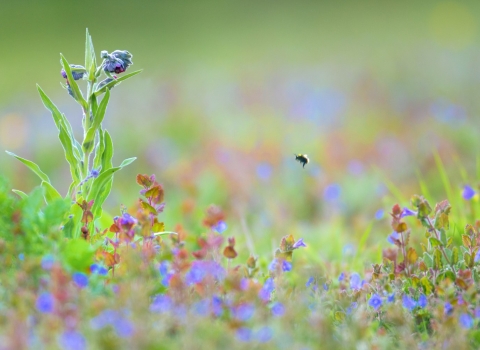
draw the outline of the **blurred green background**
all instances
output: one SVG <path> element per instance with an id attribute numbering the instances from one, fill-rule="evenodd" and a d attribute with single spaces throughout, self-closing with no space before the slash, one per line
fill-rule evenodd
<path id="1" fill-rule="evenodd" d="M 338 258 L 355 250 L 366 228 L 373 227 L 375 234 L 369 238 L 371 252 L 378 252 L 390 230 L 385 212 L 396 202 L 406 205 L 411 194 L 428 191 L 433 203 L 447 196 L 434 156 L 438 152 L 448 174 L 454 196 L 461 203 L 460 191 L 463 184 L 477 185 L 478 128 L 480 73 L 480 3 L 476 1 L 135 1 L 36 1 L 2 2 L 0 14 L 0 40 L 2 47 L 0 62 L 0 147 L 37 162 L 64 194 L 71 180 L 53 122 L 36 93 L 37 82 L 67 116 L 81 137 L 81 110 L 61 87 L 59 52 L 63 53 L 71 63 L 83 64 L 85 27 L 91 32 L 98 58 L 100 50 L 127 49 L 133 54 L 134 70 L 142 68 L 145 72 L 114 89 L 105 123 L 114 140 L 116 162 L 137 155 L 138 160 L 115 176 L 114 188 L 107 205 L 111 215 L 118 215 L 120 203 L 133 207 L 139 191 L 134 179 L 137 173 L 154 173 L 165 187 L 167 206 L 163 217 L 169 230 L 178 223 L 199 222 L 207 205 L 215 202 L 228 212 L 229 234 L 244 235 L 250 251 L 257 254 L 260 246 L 269 247 L 282 236 L 291 232 L 322 248 L 323 257 Z M 0 170 L 11 182 L 13 187 L 28 192 L 39 182 L 21 163 L 0 152 Z M 307 153 L 312 161 L 303 169 L 294 160 L 293 153 Z M 319 254 L 315 249 L 308 250 L 313 257 Z"/>

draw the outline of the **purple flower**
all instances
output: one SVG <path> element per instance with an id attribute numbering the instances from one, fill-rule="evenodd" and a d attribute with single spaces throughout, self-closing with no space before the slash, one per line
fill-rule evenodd
<path id="1" fill-rule="evenodd" d="M 193 306 L 193 308 L 196 313 L 197 314 L 201 316 L 207 316 L 209 312 L 210 301 L 208 300 L 203 300 L 196 302 Z"/>
<path id="2" fill-rule="evenodd" d="M 169 312 L 173 305 L 173 303 L 170 297 L 166 295 L 157 295 L 150 306 L 150 310 L 151 312 L 162 313 Z"/>
<path id="3" fill-rule="evenodd" d="M 134 328 L 132 324 L 129 320 L 124 317 L 120 316 L 120 317 L 114 319 L 112 323 L 113 326 L 117 335 L 121 338 L 128 338 L 132 336 L 134 332 Z"/>
<path id="4" fill-rule="evenodd" d="M 137 223 L 137 221 L 134 217 L 127 213 L 123 213 L 121 217 L 117 220 L 119 220 L 119 225 L 121 225 L 124 229 L 129 230 Z"/>
<path id="5" fill-rule="evenodd" d="M 388 236 L 387 241 L 392 244 L 395 244 L 395 241 L 400 239 L 400 234 L 397 232 L 395 231 L 394 230 L 390 236 Z"/>
<path id="6" fill-rule="evenodd" d="M 236 335 L 237 339 L 243 342 L 248 342 L 250 341 L 252 337 L 252 333 L 251 329 L 244 327 L 242 327 L 237 330 Z"/>
<path id="7" fill-rule="evenodd" d="M 452 305 L 448 302 L 445 302 L 444 307 L 444 314 L 448 316 L 452 314 L 453 313 L 453 309 Z"/>
<path id="8" fill-rule="evenodd" d="M 480 307 L 476 307 L 474 310 L 474 317 L 476 318 L 480 318 Z"/>
<path id="9" fill-rule="evenodd" d="M 462 327 L 466 329 L 469 329 L 473 327 L 474 321 L 472 317 L 467 313 L 462 313 L 459 317 L 459 322 Z"/>
<path id="10" fill-rule="evenodd" d="M 393 303 L 395 300 L 395 293 L 391 293 L 387 298 L 387 302 L 389 303 Z"/>
<path id="11" fill-rule="evenodd" d="M 358 290 L 361 289 L 362 285 L 362 281 L 360 275 L 357 273 L 352 273 L 350 277 L 350 288 L 354 290 Z"/>
<path id="12" fill-rule="evenodd" d="M 98 177 L 100 173 L 99 171 L 100 170 L 92 169 L 90 173 L 90 176 L 94 178 L 97 178 Z"/>
<path id="13" fill-rule="evenodd" d="M 323 284 L 323 289 L 326 291 L 328 291 L 329 287 L 330 286 L 326 283 Z"/>
<path id="14" fill-rule="evenodd" d="M 408 216 L 416 216 L 417 214 L 417 212 L 411 210 L 405 207 L 404 207 L 402 212 L 400 216 L 402 218 Z"/>
<path id="15" fill-rule="evenodd" d="M 271 177 L 272 171 L 272 167 L 269 163 L 263 162 L 259 164 L 258 164 L 256 168 L 256 173 L 259 178 L 264 181 L 266 181 Z"/>
<path id="16" fill-rule="evenodd" d="M 245 304 L 240 304 L 240 305 L 233 309 L 233 313 L 234 317 L 243 322 L 247 321 L 253 316 L 255 312 L 255 308 L 252 304 L 248 303 L 243 303 Z"/>
<path id="17" fill-rule="evenodd" d="M 269 300 L 270 299 L 270 295 L 273 291 L 275 289 L 274 282 L 272 278 L 268 278 L 265 282 L 263 287 L 262 288 L 259 293 L 260 298 L 265 301 Z"/>
<path id="18" fill-rule="evenodd" d="M 285 308 L 283 304 L 279 302 L 276 302 L 272 305 L 271 310 L 271 311 L 273 315 L 278 317 L 282 316 L 285 312 Z"/>
<path id="19" fill-rule="evenodd" d="M 324 196 L 325 200 L 330 201 L 335 201 L 339 199 L 341 195 L 341 189 L 340 185 L 334 183 L 326 187 L 324 191 Z"/>
<path id="20" fill-rule="evenodd" d="M 292 263 L 285 260 L 283 260 L 282 263 L 282 271 L 287 272 L 291 271 L 292 269 Z"/>
<path id="21" fill-rule="evenodd" d="M 74 272 L 76 273 L 73 273 L 72 278 L 74 282 L 78 287 L 83 288 L 87 286 L 89 282 L 88 277 L 86 274 L 78 272 Z"/>
<path id="22" fill-rule="evenodd" d="M 217 317 L 221 316 L 223 313 L 223 303 L 221 298 L 217 296 L 213 296 L 212 299 L 212 310 L 213 314 Z"/>
<path id="23" fill-rule="evenodd" d="M 375 215 L 375 219 L 377 220 L 381 220 L 384 216 L 384 210 L 382 209 L 380 209 L 376 211 Z"/>
<path id="24" fill-rule="evenodd" d="M 109 55 L 107 51 L 101 51 L 101 56 L 104 60 L 103 64 L 103 68 L 105 72 L 114 73 L 118 74 L 123 72 L 127 69 L 129 65 L 133 64 L 131 60 L 132 56 L 128 51 L 122 50 L 116 50 Z"/>
<path id="25" fill-rule="evenodd" d="M 475 254 L 474 261 L 474 262 L 478 262 L 480 259 L 480 250 Z"/>
<path id="26" fill-rule="evenodd" d="M 52 313 L 54 309 L 54 299 L 52 295 L 52 294 L 45 292 L 41 294 L 37 297 L 36 303 L 36 309 L 42 313 Z"/>
<path id="27" fill-rule="evenodd" d="M 120 316 L 119 312 L 115 310 L 110 310 L 108 309 L 103 311 L 98 315 L 90 320 L 90 325 L 92 329 L 97 330 L 101 329 L 109 325 L 113 324 L 114 320 L 120 317 Z"/>
<path id="28" fill-rule="evenodd" d="M 188 285 L 194 284 L 202 282 L 205 277 L 209 276 L 213 277 L 217 281 L 221 281 L 226 277 L 226 273 L 223 267 L 216 262 L 208 260 L 197 260 L 192 263 L 189 271 L 186 275 L 185 280 Z"/>
<path id="29" fill-rule="evenodd" d="M 60 349 L 61 348 L 67 350 L 82 350 L 86 349 L 86 341 L 82 334 L 76 331 L 71 330 L 73 331 L 65 331 L 61 336 L 59 340 Z"/>
<path id="30" fill-rule="evenodd" d="M 271 328 L 267 326 L 266 326 L 259 329 L 256 335 L 256 339 L 261 343 L 264 343 L 270 341 L 273 335 L 273 332 Z"/>
<path id="31" fill-rule="evenodd" d="M 306 247 L 308 246 L 304 243 L 303 238 L 300 238 L 299 240 L 295 242 L 292 248 L 292 249 L 296 249 L 302 247 Z"/>
<path id="32" fill-rule="evenodd" d="M 419 297 L 418 302 L 418 306 L 421 308 L 425 308 L 427 305 L 428 301 L 427 297 L 423 294 L 422 293 Z"/>
<path id="33" fill-rule="evenodd" d="M 92 264 L 90 267 L 90 272 L 96 274 L 103 275 L 103 276 L 108 274 L 108 269 L 105 267 L 101 265 L 97 264 Z"/>
<path id="34" fill-rule="evenodd" d="M 355 309 L 357 307 L 358 303 L 356 302 L 352 302 L 350 306 L 348 308 L 347 306 L 346 312 L 347 314 L 351 314 L 354 308 Z"/>
<path id="35" fill-rule="evenodd" d="M 70 67 L 73 79 L 76 80 L 82 79 L 86 72 L 86 70 L 83 66 L 79 65 L 70 64 Z M 64 79 L 67 79 L 67 75 L 64 69 L 62 67 L 61 72 L 61 74 Z"/>
<path id="36" fill-rule="evenodd" d="M 227 228 L 227 224 L 223 221 L 219 221 L 216 225 L 212 227 L 213 230 L 220 234 L 222 234 Z"/>
<path id="37" fill-rule="evenodd" d="M 416 301 L 412 298 L 405 294 L 402 298 L 402 302 L 403 306 L 409 310 L 410 311 L 412 311 L 417 305 Z"/>
<path id="38" fill-rule="evenodd" d="M 377 294 L 373 294 L 369 300 L 368 304 L 376 310 L 377 310 L 381 307 L 383 302 L 381 297 Z"/>
<path id="39" fill-rule="evenodd" d="M 44 270 L 49 270 L 53 267 L 55 260 L 53 256 L 49 254 L 44 256 L 41 261 L 41 265 Z"/>
<path id="40" fill-rule="evenodd" d="M 471 187 L 467 185 L 465 185 L 462 192 L 462 197 L 466 200 L 470 200 L 474 197 L 476 193 L 474 189 Z"/>
<path id="41" fill-rule="evenodd" d="M 339 275 L 338 280 L 340 282 L 342 282 L 344 280 L 345 276 L 344 272 L 343 272 Z"/>
<path id="42" fill-rule="evenodd" d="M 315 281 L 314 277 L 310 277 L 306 283 L 306 286 L 307 288 L 311 286 L 309 285 L 312 285 Z"/>

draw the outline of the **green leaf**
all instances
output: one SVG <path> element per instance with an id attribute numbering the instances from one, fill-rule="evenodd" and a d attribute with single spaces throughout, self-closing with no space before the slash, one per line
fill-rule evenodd
<path id="1" fill-rule="evenodd" d="M 18 156 L 11 152 L 7 151 L 6 152 L 6 153 L 14 157 L 23 163 L 29 168 L 43 181 L 50 183 L 50 181 L 47 175 L 41 170 L 37 164 L 33 162 Z"/>
<path id="2" fill-rule="evenodd" d="M 71 269 L 82 272 L 89 268 L 93 264 L 94 260 L 94 250 L 88 242 L 81 238 L 77 238 L 75 239 L 70 239 L 67 243 L 63 250 L 62 254 L 66 263 L 70 266 Z"/>
<path id="3" fill-rule="evenodd" d="M 104 130 L 104 150 L 102 154 L 102 160 L 101 162 L 102 170 L 106 170 L 112 168 L 113 165 L 112 160 L 114 151 L 113 144 L 111 137 L 107 130 Z"/>
<path id="4" fill-rule="evenodd" d="M 437 248 L 434 253 L 434 268 L 438 269 L 442 267 L 443 266 L 442 259 L 442 255 L 441 251 Z"/>
<path id="5" fill-rule="evenodd" d="M 458 262 L 459 258 L 459 252 L 457 247 L 455 247 L 457 246 L 453 247 L 452 252 L 452 261 L 451 259 L 452 264 L 456 264 Z"/>
<path id="6" fill-rule="evenodd" d="M 63 231 L 66 238 L 78 238 L 80 235 L 80 224 L 83 212 L 79 205 L 75 203 L 73 203 L 70 208 L 70 212 L 69 210 L 71 216 L 68 220 L 64 225 Z"/>
<path id="7" fill-rule="evenodd" d="M 47 204 L 48 204 L 55 200 L 56 199 L 62 198 L 62 197 L 59 193 L 50 183 L 43 181 L 42 181 L 41 185 L 44 189 L 44 197 Z"/>
<path id="8" fill-rule="evenodd" d="M 95 155 L 93 163 L 94 169 L 98 169 L 97 170 L 101 167 L 102 163 L 102 158 L 105 146 L 104 139 L 104 132 L 103 130 L 99 130 L 98 136 L 99 135 L 98 141 L 95 148 Z"/>
<path id="9" fill-rule="evenodd" d="M 110 89 L 121 82 L 134 76 L 135 75 L 136 75 L 143 71 L 142 70 L 138 70 L 131 73 L 127 74 L 126 74 L 110 82 L 102 87 L 102 88 L 95 91 L 95 95 L 98 96 L 103 93 L 108 89 Z"/>
<path id="10" fill-rule="evenodd" d="M 430 243 L 432 247 L 441 246 L 443 245 L 441 241 L 434 237 L 430 237 L 429 240 Z"/>
<path id="11" fill-rule="evenodd" d="M 130 164 L 136 160 L 138 158 L 134 157 L 130 157 L 132 158 L 125 159 L 120 165 L 120 167 L 124 167 Z"/>
<path id="12" fill-rule="evenodd" d="M 100 216 L 102 206 L 110 191 L 111 187 L 111 183 L 114 173 L 121 169 L 121 167 L 116 167 L 105 170 L 101 173 L 94 181 L 90 190 L 89 194 L 87 198 L 87 202 L 93 199 L 94 203 L 91 210 L 95 219 L 98 219 Z"/>
<path id="13" fill-rule="evenodd" d="M 427 266 L 427 267 L 432 268 L 433 266 L 433 257 L 429 254 L 425 252 L 423 255 L 423 260 Z"/>
<path id="14" fill-rule="evenodd" d="M 471 240 L 469 236 L 464 234 L 463 236 L 462 234 L 462 242 L 463 244 L 466 248 L 470 248 L 472 244 Z"/>
<path id="15" fill-rule="evenodd" d="M 61 58 L 61 62 L 65 71 L 66 72 L 70 87 L 71 87 L 74 97 L 79 103 L 83 108 L 84 110 L 88 110 L 88 105 L 81 92 L 76 81 L 73 78 L 71 71 L 70 65 L 62 54 L 60 54 Z"/>
<path id="16" fill-rule="evenodd" d="M 111 92 L 107 91 L 99 106 L 94 115 L 93 121 L 86 134 L 85 138 L 83 142 L 83 149 L 85 152 L 90 151 L 93 147 L 94 139 L 96 132 L 100 126 L 104 118 L 108 103 L 110 97 L 110 93 Z M 95 96 L 91 98 L 96 100 Z"/>
<path id="17" fill-rule="evenodd" d="M 96 59 L 93 44 L 93 43 L 87 27 L 86 32 L 85 54 L 85 67 L 87 71 L 88 75 L 88 79 L 92 81 L 95 79 Z"/>
<path id="18" fill-rule="evenodd" d="M 22 191 L 14 189 L 12 189 L 12 193 L 13 192 L 19 196 L 22 198 L 20 199 L 24 199 L 28 198 L 28 195 Z"/>

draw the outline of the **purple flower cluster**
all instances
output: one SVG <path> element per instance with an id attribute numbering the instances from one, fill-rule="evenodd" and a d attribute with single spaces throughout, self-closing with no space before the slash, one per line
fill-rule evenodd
<path id="1" fill-rule="evenodd" d="M 188 286 L 193 284 L 200 283 L 208 276 L 213 277 L 217 281 L 221 281 L 225 278 L 226 274 L 225 269 L 221 265 L 214 261 L 208 260 L 195 260 L 192 264 L 188 273 L 186 274 L 185 279 Z"/>
<path id="2" fill-rule="evenodd" d="M 131 60 L 133 56 L 126 50 L 116 50 L 110 54 L 106 51 L 102 51 L 100 56 L 104 59 L 103 66 L 104 71 L 110 73 L 115 73 L 117 74 L 125 72 L 128 67 L 133 64 L 132 60 Z"/>
<path id="3" fill-rule="evenodd" d="M 125 312 L 121 312 L 117 310 L 105 310 L 91 320 L 90 323 L 91 328 L 95 330 L 99 330 L 104 328 L 108 326 L 112 326 L 118 336 L 122 338 L 128 338 L 132 336 L 134 332 L 134 328 L 132 323 L 128 319 Z"/>

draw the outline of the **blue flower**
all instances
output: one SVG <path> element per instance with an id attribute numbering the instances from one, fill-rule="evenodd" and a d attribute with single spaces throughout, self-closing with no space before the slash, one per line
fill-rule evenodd
<path id="1" fill-rule="evenodd" d="M 20 253 L 18 256 L 18 258 L 20 261 L 24 261 L 25 257 L 24 253 Z"/>
<path id="2" fill-rule="evenodd" d="M 74 282 L 78 287 L 83 288 L 87 286 L 89 282 L 88 277 L 86 274 L 78 272 L 75 272 L 72 276 L 72 278 Z"/>
<path id="3" fill-rule="evenodd" d="M 202 300 L 197 302 L 193 305 L 194 312 L 195 311 L 198 315 L 203 316 L 207 316 L 209 312 L 209 308 L 210 304 L 209 300 Z"/>
<path id="4" fill-rule="evenodd" d="M 296 249 L 302 247 L 306 247 L 308 246 L 304 243 L 303 238 L 301 238 L 297 241 L 296 241 L 292 247 L 292 249 Z"/>
<path id="5" fill-rule="evenodd" d="M 315 280 L 314 277 L 310 277 L 306 283 L 306 286 L 307 288 L 314 283 Z"/>
<path id="6" fill-rule="evenodd" d="M 95 169 L 92 169 L 90 173 L 90 176 L 94 178 L 97 178 L 98 177 L 100 173 L 99 170 Z"/>
<path id="7" fill-rule="evenodd" d="M 237 330 L 236 335 L 237 339 L 243 342 L 248 342 L 250 341 L 252 337 L 252 333 L 251 329 L 244 327 L 242 327 Z"/>
<path id="8" fill-rule="evenodd" d="M 220 220 L 216 225 L 212 227 L 213 230 L 220 234 L 221 234 L 227 229 L 227 225 L 224 221 Z"/>
<path id="9" fill-rule="evenodd" d="M 340 185 L 334 183 L 326 187 L 324 191 L 324 196 L 325 200 L 330 201 L 335 201 L 339 199 L 341 195 L 341 189 Z"/>
<path id="10" fill-rule="evenodd" d="M 444 314 L 448 316 L 452 314 L 453 313 L 453 309 L 452 305 L 448 302 L 445 302 L 444 307 Z"/>
<path id="11" fill-rule="evenodd" d="M 384 210 L 382 209 L 380 209 L 376 211 L 375 215 L 375 219 L 377 220 L 381 220 L 384 216 Z"/>
<path id="12" fill-rule="evenodd" d="M 170 297 L 166 295 L 157 295 L 150 306 L 150 311 L 153 312 L 160 313 L 164 313 L 170 311 L 173 305 L 173 303 Z"/>
<path id="13" fill-rule="evenodd" d="M 404 207 L 402 212 L 400 216 L 402 218 L 408 216 L 416 216 L 417 214 L 417 212 L 411 210 L 405 207 Z"/>
<path id="14" fill-rule="evenodd" d="M 352 302 L 350 306 L 348 308 L 347 306 L 346 312 L 347 314 L 351 314 L 354 308 L 355 309 L 357 307 L 358 303 L 356 302 Z"/>
<path id="15" fill-rule="evenodd" d="M 476 193 L 474 189 L 471 187 L 467 185 L 465 185 L 462 192 L 462 197 L 466 200 L 470 200 L 474 197 Z"/>
<path id="16" fill-rule="evenodd" d="M 108 273 L 108 269 L 105 267 L 101 265 L 97 264 L 92 264 L 90 267 L 90 272 L 96 274 L 103 275 L 107 275 Z"/>
<path id="17" fill-rule="evenodd" d="M 223 313 L 223 303 L 221 298 L 217 296 L 213 296 L 212 299 L 212 310 L 213 314 L 217 317 L 221 316 Z"/>
<path id="18" fill-rule="evenodd" d="M 132 336 L 134 332 L 134 328 L 131 322 L 127 319 L 125 317 L 121 316 L 122 317 L 115 318 L 112 323 L 113 326 L 117 335 L 121 338 L 128 338 Z"/>
<path id="19" fill-rule="evenodd" d="M 421 308 L 425 308 L 427 305 L 428 301 L 427 297 L 423 294 L 422 293 L 419 297 L 418 302 L 418 306 Z"/>
<path id="20" fill-rule="evenodd" d="M 269 163 L 263 162 L 259 164 L 258 164 L 256 168 L 256 173 L 259 178 L 264 181 L 266 181 L 270 178 L 273 171 L 272 167 Z"/>
<path id="21" fill-rule="evenodd" d="M 36 306 L 37 310 L 43 313 L 52 313 L 54 309 L 54 299 L 52 295 L 52 294 L 46 292 L 39 295 L 36 301 Z"/>
<path id="22" fill-rule="evenodd" d="M 271 310 L 271 311 L 273 315 L 278 317 L 283 315 L 285 312 L 285 308 L 283 304 L 279 302 L 276 302 L 272 305 Z"/>
<path id="23" fill-rule="evenodd" d="M 344 280 L 345 276 L 344 272 L 343 272 L 339 275 L 338 280 L 340 282 L 342 282 Z"/>
<path id="24" fill-rule="evenodd" d="M 480 259 L 480 251 L 479 249 L 475 255 L 474 260 L 474 262 L 478 262 Z"/>
<path id="25" fill-rule="evenodd" d="M 245 303 L 240 305 L 233 309 L 233 314 L 238 320 L 243 321 L 247 321 L 253 316 L 255 312 L 255 308 L 252 304 L 248 303 Z"/>
<path id="26" fill-rule="evenodd" d="M 285 260 L 283 260 L 282 263 L 282 269 L 284 272 L 288 272 L 292 270 L 292 263 Z"/>
<path id="27" fill-rule="evenodd" d="M 86 70 L 83 66 L 79 65 L 70 64 L 70 67 L 73 79 L 76 80 L 82 79 L 85 74 L 86 74 Z M 67 75 L 65 70 L 62 67 L 61 72 L 61 74 L 64 79 L 67 79 Z"/>
<path id="28" fill-rule="evenodd" d="M 362 281 L 360 275 L 357 273 L 352 273 L 350 277 L 350 288 L 354 290 L 358 290 L 361 289 L 362 285 Z"/>
<path id="29" fill-rule="evenodd" d="M 59 340 L 59 344 L 61 349 L 70 350 L 82 350 L 86 349 L 86 341 L 83 335 L 80 333 L 76 331 L 65 331 L 61 336 Z"/>
<path id="30" fill-rule="evenodd" d="M 269 300 L 271 294 L 275 288 L 273 279 L 272 278 L 268 278 L 265 282 L 263 287 L 262 288 L 259 293 L 260 298 L 265 301 Z"/>
<path id="31" fill-rule="evenodd" d="M 395 300 L 395 293 L 391 293 L 387 298 L 387 302 L 389 303 L 393 303 Z"/>
<path id="32" fill-rule="evenodd" d="M 476 318 L 480 318 L 480 307 L 476 307 L 474 310 L 474 317 Z"/>
<path id="33" fill-rule="evenodd" d="M 273 335 L 273 332 L 271 328 L 267 326 L 265 326 L 261 328 L 257 331 L 256 338 L 260 343 L 264 343 L 270 341 Z"/>
<path id="34" fill-rule="evenodd" d="M 412 298 L 405 294 L 402 298 L 402 302 L 403 306 L 409 310 L 410 311 L 412 311 L 417 305 L 416 301 Z"/>
<path id="35" fill-rule="evenodd" d="M 474 321 L 472 317 L 467 313 L 462 313 L 459 317 L 459 321 L 461 326 L 466 329 L 469 329 L 473 327 Z"/>
<path id="36" fill-rule="evenodd" d="M 201 260 L 197 260 L 193 262 L 189 271 L 186 275 L 185 278 L 187 285 L 196 284 L 202 282 L 204 278 L 208 276 L 212 276 L 216 281 L 221 281 L 226 277 L 226 272 L 221 265 L 214 261 Z"/>
<path id="37" fill-rule="evenodd" d="M 395 241 L 398 241 L 400 238 L 400 234 L 397 232 L 395 231 L 394 230 L 390 236 L 388 236 L 387 241 L 392 244 L 395 244 Z"/>
<path id="38" fill-rule="evenodd" d="M 381 307 L 383 302 L 381 297 L 377 294 L 373 294 L 369 300 L 368 304 L 376 310 L 377 310 Z"/>
<path id="39" fill-rule="evenodd" d="M 55 260 L 53 256 L 49 254 L 43 257 L 41 261 L 41 265 L 44 270 L 49 270 L 53 267 Z"/>

